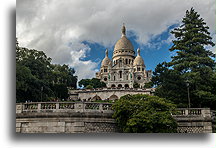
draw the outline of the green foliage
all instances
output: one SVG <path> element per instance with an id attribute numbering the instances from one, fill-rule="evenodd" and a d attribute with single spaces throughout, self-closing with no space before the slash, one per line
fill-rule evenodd
<path id="1" fill-rule="evenodd" d="M 170 99 L 175 102 L 178 106 L 185 107 L 187 106 L 187 90 L 186 81 L 189 81 L 189 86 L 191 102 L 191 107 L 208 107 L 215 108 L 216 98 L 216 81 L 214 69 L 215 65 L 215 61 L 212 59 L 216 56 L 210 51 L 205 49 L 206 46 L 214 46 L 214 45 L 208 31 L 209 28 L 204 21 L 196 11 L 192 7 L 190 11 L 186 10 L 186 15 L 183 19 L 180 27 L 174 29 L 171 33 L 175 36 L 176 40 L 173 40 L 173 45 L 170 49 L 171 52 L 176 52 L 176 55 L 172 57 L 172 61 L 167 63 L 158 64 L 153 74 L 152 83 L 157 86 L 156 92 L 155 94 L 161 97 Z"/>
<path id="2" fill-rule="evenodd" d="M 153 82 L 151 81 L 147 83 L 144 85 L 144 88 L 152 88 L 153 86 Z"/>
<path id="3" fill-rule="evenodd" d="M 100 82 L 100 80 L 96 78 L 91 78 L 93 79 L 83 79 L 78 82 L 78 84 L 80 87 L 84 86 L 84 88 L 87 88 L 87 86 L 90 86 L 94 88 L 101 88 L 106 87 L 106 84 L 104 82 Z"/>
<path id="4" fill-rule="evenodd" d="M 121 132 L 132 133 L 168 133 L 177 132 L 177 123 L 173 117 L 171 116 L 171 112 L 175 109 L 175 105 L 171 103 L 165 99 L 160 98 L 156 96 L 143 95 L 137 94 L 139 95 L 127 95 L 123 96 L 113 104 L 114 114 L 113 113 L 113 118 L 115 118 L 119 128 L 120 128 Z"/>
<path id="5" fill-rule="evenodd" d="M 67 99 L 69 97 L 67 85 L 65 84 L 62 83 L 58 84 L 54 84 L 52 85 L 52 89 L 54 93 L 54 96 L 57 98 L 63 99 Z"/>
<path id="6" fill-rule="evenodd" d="M 57 65 L 51 64 L 51 58 L 47 57 L 45 53 L 41 51 L 39 51 L 32 49 L 23 48 L 19 47 L 18 41 L 16 41 L 16 102 L 35 101 L 49 101 L 50 98 L 55 98 L 64 99 L 68 97 L 68 91 L 67 87 L 71 87 L 76 88 L 77 77 L 74 75 L 75 71 L 67 65 Z"/>
<path id="7" fill-rule="evenodd" d="M 89 89 L 93 89 L 93 86 L 89 85 L 88 85 L 84 88 Z"/>
<path id="8" fill-rule="evenodd" d="M 133 88 L 140 88 L 140 85 L 139 84 L 135 82 L 133 85 Z"/>

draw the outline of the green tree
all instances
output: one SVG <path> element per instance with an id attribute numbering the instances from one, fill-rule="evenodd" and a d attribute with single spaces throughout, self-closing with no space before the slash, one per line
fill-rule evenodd
<path id="1" fill-rule="evenodd" d="M 67 99 L 69 97 L 67 85 L 65 84 L 61 84 L 63 83 L 59 84 L 54 84 L 52 87 L 53 93 L 54 91 L 54 95 L 56 98 L 63 99 Z"/>
<path id="2" fill-rule="evenodd" d="M 50 69 L 50 64 L 51 58 L 48 58 L 43 52 L 35 50 L 30 50 L 26 48 L 22 48 L 18 46 L 18 40 L 16 43 L 16 92 L 17 102 L 23 102 L 28 100 L 33 101 L 41 101 L 41 94 L 43 93 L 43 100 L 47 100 L 49 96 L 51 96 L 53 93 L 49 86 L 49 77 L 51 72 Z M 42 93 L 41 88 L 44 88 Z"/>
<path id="3" fill-rule="evenodd" d="M 153 86 L 153 82 L 151 81 L 147 83 L 144 85 L 144 88 L 152 88 Z"/>
<path id="4" fill-rule="evenodd" d="M 173 117 L 172 118 L 171 112 L 175 110 L 175 105 L 171 103 L 167 100 L 156 96 L 143 95 L 137 94 L 139 95 L 127 95 L 123 96 L 113 104 L 114 114 L 113 113 L 113 118 L 115 118 L 118 126 L 121 131 L 121 132 L 134 133 L 168 133 L 177 132 L 177 123 Z"/>
<path id="5" fill-rule="evenodd" d="M 139 84 L 135 82 L 133 85 L 133 88 L 140 88 L 140 85 Z"/>
<path id="6" fill-rule="evenodd" d="M 53 83 L 60 84 L 66 84 L 67 88 L 68 87 L 76 88 L 77 78 L 77 76 L 74 76 L 75 72 L 75 71 L 72 67 L 71 69 L 68 65 L 62 64 L 64 65 L 54 64 L 56 65 L 51 65 L 52 71 L 52 75 L 51 80 L 52 78 Z"/>
<path id="7" fill-rule="evenodd" d="M 187 98 L 187 92 L 186 81 L 189 81 L 190 86 L 189 84 L 191 103 L 191 107 L 211 107 L 215 106 L 216 96 L 215 89 L 216 91 L 215 78 L 215 73 L 214 71 L 215 63 L 213 59 L 215 56 L 211 51 L 204 49 L 208 46 L 214 46 L 214 43 L 211 41 L 212 39 L 208 30 L 209 28 L 204 21 L 196 11 L 192 8 L 186 11 L 186 14 L 182 21 L 182 23 L 180 27 L 174 29 L 171 33 L 175 36 L 176 40 L 173 40 L 173 45 L 170 49 L 171 52 L 176 52 L 176 55 L 172 57 L 171 62 L 160 64 L 156 67 L 153 78 L 153 83 L 157 86 L 156 93 L 158 96 L 172 99 L 176 104 L 180 102 L 185 105 Z"/>
<path id="8" fill-rule="evenodd" d="M 31 101 L 48 101 L 52 98 L 57 98 L 64 99 L 68 97 L 68 91 L 67 87 L 76 88 L 77 78 L 74 74 L 75 72 L 73 68 L 71 68 L 67 65 L 57 65 L 51 64 L 51 58 L 47 57 L 44 52 L 26 48 L 19 47 L 18 41 L 16 39 L 16 102 L 23 102 L 28 100 Z"/>
<path id="9" fill-rule="evenodd" d="M 85 89 L 88 85 L 89 85 L 93 87 L 94 88 L 101 88 L 106 87 L 106 84 L 105 83 L 100 81 L 100 79 L 94 78 L 90 79 L 83 79 L 78 82 L 78 83 L 80 87 L 84 86 Z"/>
<path id="10" fill-rule="evenodd" d="M 88 86 L 87 84 L 86 89 L 93 89 L 93 86 L 89 85 Z"/>

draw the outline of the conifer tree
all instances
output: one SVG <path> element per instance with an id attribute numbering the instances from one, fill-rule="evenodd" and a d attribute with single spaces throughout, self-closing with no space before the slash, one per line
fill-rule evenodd
<path id="1" fill-rule="evenodd" d="M 207 46 L 214 46 L 212 39 L 208 30 L 209 28 L 204 21 L 196 11 L 192 8 L 186 11 L 186 14 L 182 21 L 181 26 L 175 29 L 171 32 L 177 38 L 173 42 L 173 46 L 169 50 L 177 53 L 172 58 L 171 62 L 167 63 L 167 64 L 171 72 L 179 75 L 178 81 L 172 82 L 173 83 L 178 83 L 176 86 L 171 94 L 176 93 L 180 94 L 177 102 L 179 103 L 180 101 L 185 102 L 187 92 L 185 91 L 181 91 L 183 87 L 186 91 L 186 80 L 189 84 L 191 103 L 192 107 L 210 107 L 215 106 L 215 93 L 216 87 L 215 83 L 216 81 L 214 69 L 215 65 L 215 61 L 212 59 L 216 56 L 212 52 L 206 49 Z M 167 78 L 165 79 L 173 79 L 169 74 L 165 75 L 161 73 L 159 74 L 157 73 L 157 81 L 162 76 Z M 166 86 L 170 86 L 162 82 L 160 85 L 160 89 L 166 90 L 168 92 L 171 90 L 167 90 Z M 164 96 L 162 97 L 172 98 L 172 96 Z M 157 94 L 160 96 L 159 89 Z M 155 80 L 156 76 L 152 79 Z M 156 81 L 153 82 L 157 85 Z"/>

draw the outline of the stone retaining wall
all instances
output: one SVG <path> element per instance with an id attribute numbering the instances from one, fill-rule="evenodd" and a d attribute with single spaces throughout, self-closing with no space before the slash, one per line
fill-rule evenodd
<path id="1" fill-rule="evenodd" d="M 18 115 L 17 114 L 16 123 L 16 132 L 21 133 L 108 133 L 117 132 L 117 129 L 115 124 L 115 120 L 111 118 L 112 114 L 100 113 L 71 113 L 67 114 L 63 113 L 55 113 L 53 116 L 53 113 L 31 113 L 33 115 L 28 115 L 29 113 L 22 113 Z"/>
<path id="2" fill-rule="evenodd" d="M 111 109 L 111 103 L 79 102 L 42 102 L 36 103 L 33 102 L 31 103 L 16 104 L 16 132 L 21 133 L 111 133 L 119 131 L 116 126 L 115 121 L 112 117 L 113 112 Z M 208 108 L 194 108 L 188 109 L 182 108 L 184 109 L 178 109 L 176 113 L 172 115 L 178 123 L 178 133 L 212 133 L 212 114 Z"/>

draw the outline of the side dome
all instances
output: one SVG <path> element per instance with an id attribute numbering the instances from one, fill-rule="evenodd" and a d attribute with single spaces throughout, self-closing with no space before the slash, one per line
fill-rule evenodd
<path id="1" fill-rule="evenodd" d="M 144 61 L 142 57 L 140 55 L 140 50 L 138 47 L 137 53 L 138 53 L 135 59 L 134 58 L 133 66 L 144 66 Z"/>
<path id="2" fill-rule="evenodd" d="M 108 66 L 110 64 L 111 60 L 107 57 L 105 57 L 102 61 L 101 66 Z"/>
<path id="3" fill-rule="evenodd" d="M 105 55 L 106 54 L 105 58 L 102 60 L 101 67 L 104 66 L 108 66 L 109 65 L 111 61 L 108 57 L 108 50 L 106 49 Z"/>

